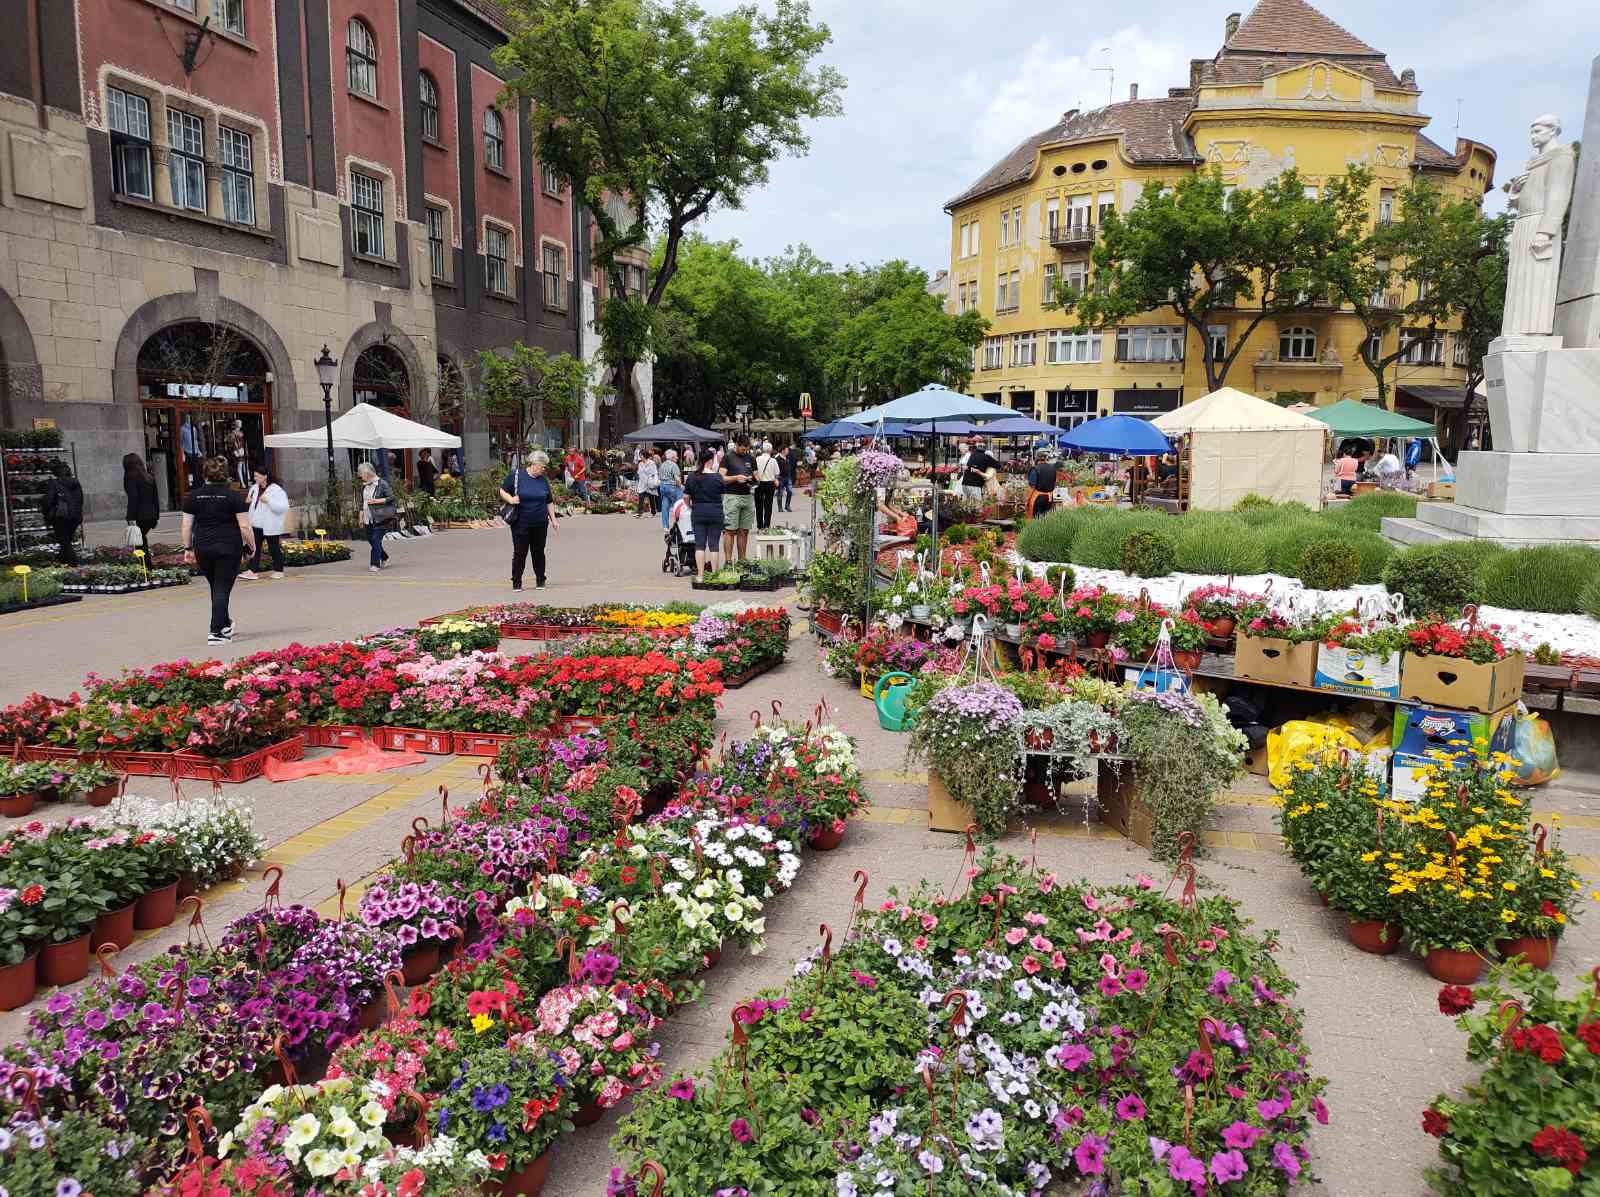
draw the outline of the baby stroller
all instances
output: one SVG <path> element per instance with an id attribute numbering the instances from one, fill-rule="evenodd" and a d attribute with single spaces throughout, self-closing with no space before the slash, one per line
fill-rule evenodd
<path id="1" fill-rule="evenodd" d="M 677 576 L 690 576 L 696 573 L 695 545 L 692 538 L 683 537 L 677 521 L 674 521 L 664 537 L 666 549 L 661 568 L 663 573 L 671 573 Z"/>

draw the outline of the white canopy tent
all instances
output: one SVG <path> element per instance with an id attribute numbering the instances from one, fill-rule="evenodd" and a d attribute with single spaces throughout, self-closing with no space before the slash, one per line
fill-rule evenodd
<path id="1" fill-rule="evenodd" d="M 1254 494 L 1276 501 L 1298 501 L 1318 509 L 1323 493 L 1324 449 L 1328 426 L 1310 417 L 1231 388 L 1223 388 L 1153 419 L 1150 423 L 1170 437 L 1189 436 L 1189 508 L 1226 511 L 1245 495 Z"/>
<path id="2" fill-rule="evenodd" d="M 365 450 L 460 449 L 462 438 L 394 414 L 381 407 L 362 402 L 334 420 L 331 426 L 333 448 Z M 328 426 L 299 432 L 270 434 L 263 439 L 268 448 L 292 448 L 325 449 L 329 446 Z"/>

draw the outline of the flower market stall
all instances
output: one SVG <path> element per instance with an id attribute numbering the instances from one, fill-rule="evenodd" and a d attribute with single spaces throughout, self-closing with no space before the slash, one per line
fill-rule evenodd
<path id="1" fill-rule="evenodd" d="M 1229 510 L 1246 495 L 1303 503 L 1314 509 L 1320 506 L 1323 491 L 1324 455 L 1327 427 L 1318 421 L 1231 388 L 1222 388 L 1152 419 L 1152 425 L 1170 438 L 1187 437 L 1187 505 L 1194 510 Z"/>

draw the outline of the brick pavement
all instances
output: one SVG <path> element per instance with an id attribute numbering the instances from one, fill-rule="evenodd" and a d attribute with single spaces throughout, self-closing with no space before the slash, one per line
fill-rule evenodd
<path id="1" fill-rule="evenodd" d="M 1260 927 L 1276 929 L 1286 970 L 1299 983 L 1313 1068 L 1330 1078 L 1331 1125 L 1312 1137 L 1317 1171 L 1335 1197 L 1421 1197 L 1433 1144 L 1419 1129 L 1420 1108 L 1437 1092 L 1472 1076 L 1462 1057 L 1462 1038 L 1433 1005 L 1437 986 L 1409 956 L 1368 957 L 1345 944 L 1337 914 L 1323 909 L 1277 844 L 1264 785 L 1252 778 L 1239 784 L 1215 817 L 1201 883 L 1237 898 Z M 825 697 L 837 722 L 857 738 L 873 806 L 835 853 L 811 856 L 793 891 L 772 903 L 766 954 L 730 953 L 708 977 L 703 1002 L 668 1021 L 660 1036 L 669 1070 L 706 1060 L 724 1044 L 732 1006 L 759 988 L 783 983 L 795 958 L 815 944 L 817 923 L 845 921 L 855 868 L 871 873 L 870 898 L 925 876 L 947 884 L 960 866 L 960 840 L 925 830 L 923 775 L 904 764 L 904 737 L 878 729 L 871 706 L 849 686 L 822 676 L 810 638 L 800 638 L 785 665 L 726 697 L 717 730 L 739 736 L 751 712 L 780 699 L 786 716 L 806 714 Z M 234 610 L 240 632 L 228 655 L 352 635 L 475 603 L 508 599 L 506 533 L 488 530 L 453 532 L 393 547 L 394 572 L 370 576 L 361 561 L 292 572 L 284 582 L 239 583 Z M 437 812 L 437 786 L 472 790 L 473 762 L 445 759 L 381 776 L 232 787 L 251 799 L 271 844 L 267 860 L 286 862 L 283 897 L 333 910 L 336 880 L 358 883 L 390 858 L 414 815 Z M 0 701 L 12 702 L 32 689 L 64 694 L 87 673 L 206 653 L 204 586 L 129 597 L 94 597 L 68 608 L 0 620 Z M 660 575 L 660 526 L 624 515 L 567 520 L 552 542 L 551 588 L 523 597 L 555 603 L 692 597 L 686 583 Z M 1160 874 L 1143 850 L 1074 813 L 1037 818 L 1040 867 L 1110 883 L 1141 871 Z M 561 1142 L 547 1197 L 600 1197 L 612 1160 L 608 1140 L 618 1114 Z M 1574 775 L 1535 793 L 1536 808 L 1565 815 L 1570 849 L 1600 859 L 1600 782 Z M 1600 913 L 1567 935 L 1555 967 L 1564 978 L 1600 960 Z M 215 927 L 260 901 L 259 870 L 207 896 L 207 920 Z M 139 959 L 182 937 L 177 927 L 143 938 L 128 954 Z M 0 1016 L 0 1041 L 19 1034 L 25 1011 Z M 1028 853 L 1028 836 L 1019 829 L 1003 842 L 1012 852 Z"/>

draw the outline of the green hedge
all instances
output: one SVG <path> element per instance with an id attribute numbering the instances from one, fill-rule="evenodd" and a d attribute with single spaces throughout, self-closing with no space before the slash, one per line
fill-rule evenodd
<path id="1" fill-rule="evenodd" d="M 1483 563 L 1505 550 L 1485 541 L 1456 541 L 1413 546 L 1397 551 L 1384 568 L 1382 581 L 1387 591 L 1404 595 L 1406 613 L 1417 616 L 1432 614 L 1454 619 L 1465 604 L 1481 602 L 1480 569 Z"/>
<path id="2" fill-rule="evenodd" d="M 1484 603 L 1499 607 L 1551 613 L 1573 613 L 1581 610 L 1583 598 L 1600 578 L 1600 551 L 1576 545 L 1555 545 L 1510 550 L 1491 557 L 1483 564 L 1479 575 Z"/>
<path id="3" fill-rule="evenodd" d="M 1178 528 L 1175 546 L 1176 569 L 1189 573 L 1245 576 L 1262 573 L 1267 569 L 1266 540 L 1262 530 L 1238 516 L 1223 513 L 1195 512 L 1174 521 Z"/>
<path id="4" fill-rule="evenodd" d="M 1072 547 L 1075 539 L 1094 515 L 1102 514 L 1101 509 L 1088 507 L 1060 507 L 1039 519 L 1028 522 L 1017 536 L 1017 550 L 1025 560 L 1063 563 L 1072 561 Z"/>
<path id="5" fill-rule="evenodd" d="M 1395 492 L 1375 492 L 1358 496 L 1346 502 L 1331 508 L 1322 515 L 1323 519 L 1349 524 L 1374 532 L 1380 532 L 1383 517 L 1414 518 L 1419 500 L 1416 496 Z"/>

